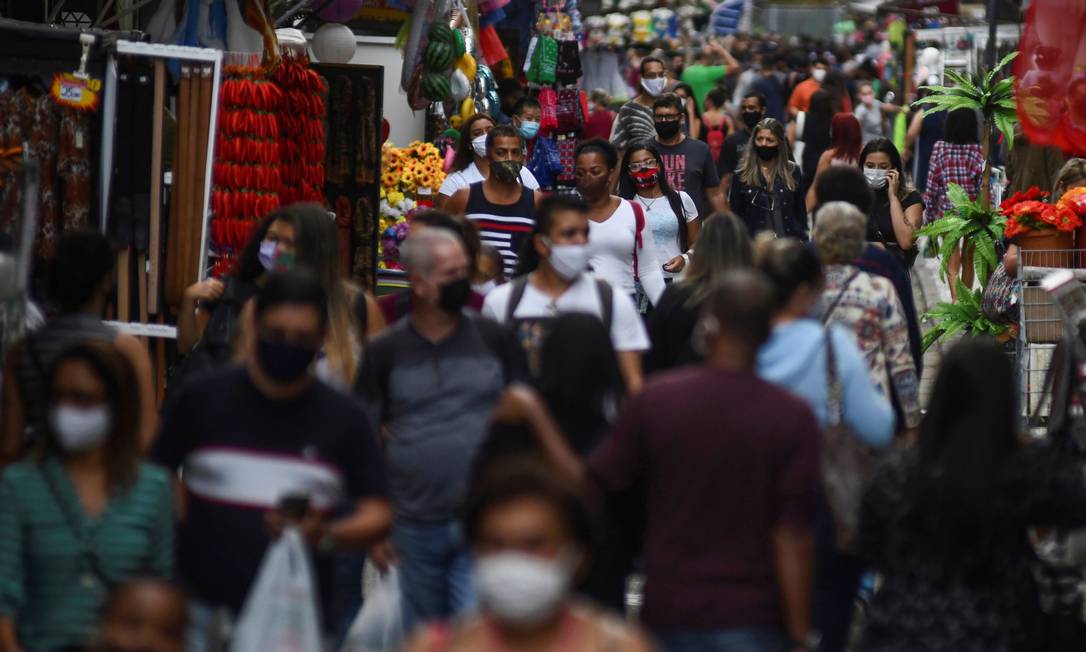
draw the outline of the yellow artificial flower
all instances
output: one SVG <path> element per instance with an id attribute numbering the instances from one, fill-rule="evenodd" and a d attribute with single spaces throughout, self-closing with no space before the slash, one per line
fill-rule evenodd
<path id="1" fill-rule="evenodd" d="M 432 175 L 427 172 L 423 172 L 418 178 L 418 184 L 420 188 L 427 188 L 434 189 L 434 180 Z"/>
<path id="2" fill-rule="evenodd" d="M 403 201 L 405 197 L 403 193 L 399 191 L 393 191 L 388 194 L 387 199 L 390 204 L 394 206 L 399 205 Z"/>
<path id="3" fill-rule="evenodd" d="M 387 171 L 382 174 L 382 185 L 389 188 L 393 188 L 399 183 L 400 179 L 396 173 L 392 171 Z"/>

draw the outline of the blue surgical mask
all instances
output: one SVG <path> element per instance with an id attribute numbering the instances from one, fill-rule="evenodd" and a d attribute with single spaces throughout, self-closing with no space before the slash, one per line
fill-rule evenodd
<path id="1" fill-rule="evenodd" d="M 527 140 L 535 138 L 539 131 L 540 123 L 533 121 L 522 121 L 519 128 L 521 136 Z"/>

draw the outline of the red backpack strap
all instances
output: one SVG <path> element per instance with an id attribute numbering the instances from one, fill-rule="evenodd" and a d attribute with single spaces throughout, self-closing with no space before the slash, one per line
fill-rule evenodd
<path id="1" fill-rule="evenodd" d="M 635 246 L 633 252 L 633 261 L 634 265 L 635 279 L 639 279 L 638 251 L 642 248 L 643 244 L 642 233 L 646 224 L 646 218 L 642 206 L 637 202 L 628 200 L 634 212 L 636 229 L 635 232 Z"/>

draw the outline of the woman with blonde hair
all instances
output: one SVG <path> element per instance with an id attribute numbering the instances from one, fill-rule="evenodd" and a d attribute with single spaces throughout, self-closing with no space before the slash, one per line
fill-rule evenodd
<path id="1" fill-rule="evenodd" d="M 736 215 L 743 220 L 752 236 L 764 231 L 770 231 L 779 237 L 807 238 L 806 211 L 799 168 L 792 160 L 784 125 L 776 119 L 766 117 L 756 125 L 752 132 L 746 152 L 730 190 L 729 203 Z"/>

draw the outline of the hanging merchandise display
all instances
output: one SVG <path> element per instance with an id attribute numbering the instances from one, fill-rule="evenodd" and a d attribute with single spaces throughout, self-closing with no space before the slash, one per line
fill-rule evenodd
<path id="1" fill-rule="evenodd" d="M 273 77 L 283 94 L 283 103 L 276 117 L 279 124 L 281 183 L 279 193 L 281 206 L 301 201 L 322 201 L 324 194 L 324 130 L 323 121 L 325 114 L 324 95 L 327 91 L 324 81 L 318 73 L 310 68 L 308 59 L 303 52 L 284 51 L 281 63 L 274 71 Z"/>
<path id="2" fill-rule="evenodd" d="M 280 205 L 279 193 L 282 186 L 279 124 L 277 117 L 283 106 L 284 94 L 279 85 L 268 79 L 263 68 L 257 65 L 232 65 L 226 67 L 220 94 L 220 126 L 216 142 L 211 232 L 217 255 L 212 275 L 220 276 L 233 269 L 238 255 L 260 219 Z"/>
<path id="3" fill-rule="evenodd" d="M 14 59 L 0 80 L 0 152 L 20 148 L 26 157 L 38 162 L 40 173 L 40 188 L 34 250 L 39 259 L 49 260 L 53 258 L 57 239 L 65 230 L 91 228 L 98 223 L 97 210 L 91 205 L 96 169 L 94 162 L 102 117 L 96 101 L 77 108 L 74 94 L 62 91 L 55 95 L 48 91 L 57 79 L 65 78 L 100 87 L 103 69 L 99 63 L 90 74 L 86 63 L 97 38 L 88 34 L 81 42 L 78 33 L 68 33 L 67 48 L 58 48 L 58 60 L 39 59 L 37 71 Z M 17 219 L 22 201 L 23 185 L 16 169 L 0 168 L 0 234 L 15 240 Z M 44 47 L 58 47 L 55 43 L 44 42 Z M 73 102 L 57 101 L 66 96 Z M 13 41 L 20 35 L 11 35 Z"/>
<path id="4" fill-rule="evenodd" d="M 382 122 L 380 108 L 383 101 L 383 68 L 374 66 L 314 64 L 313 70 L 322 76 L 328 90 L 327 109 L 327 141 L 324 154 L 326 184 L 323 189 L 326 203 L 334 213 L 338 231 L 343 271 L 364 287 L 374 287 L 377 262 L 377 226 L 381 162 Z"/>
<path id="5" fill-rule="evenodd" d="M 167 236 L 171 254 L 166 259 L 164 292 L 167 304 L 175 310 L 180 306 L 184 289 L 204 276 L 201 269 L 205 259 L 202 245 L 207 211 L 203 200 L 208 159 L 208 142 L 213 90 L 217 90 L 212 78 L 212 67 L 204 64 L 187 65 L 182 63 L 179 83 L 178 104 L 186 109 L 178 116 L 177 135 L 174 148 L 174 171 Z"/>

